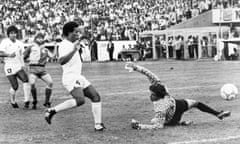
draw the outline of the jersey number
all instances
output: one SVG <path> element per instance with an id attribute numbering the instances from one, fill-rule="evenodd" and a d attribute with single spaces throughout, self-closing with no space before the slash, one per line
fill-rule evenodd
<path id="1" fill-rule="evenodd" d="M 81 85 L 78 79 L 76 82 L 76 84 L 80 86 Z"/>

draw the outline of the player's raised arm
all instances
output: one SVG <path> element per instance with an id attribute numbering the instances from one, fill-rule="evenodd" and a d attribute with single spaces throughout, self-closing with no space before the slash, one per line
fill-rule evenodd
<path id="1" fill-rule="evenodd" d="M 143 75 L 147 76 L 150 81 L 152 84 L 158 82 L 160 82 L 160 80 L 156 75 L 146 68 L 143 67 L 131 62 L 129 62 L 125 64 L 125 69 L 128 69 L 130 72 L 133 71 L 133 70 L 143 74 Z"/>

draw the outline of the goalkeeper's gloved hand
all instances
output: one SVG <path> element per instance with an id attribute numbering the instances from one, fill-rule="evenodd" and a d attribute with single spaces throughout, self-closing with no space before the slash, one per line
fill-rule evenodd
<path id="1" fill-rule="evenodd" d="M 137 65 L 131 62 L 127 62 L 125 65 L 125 69 L 126 69 L 130 72 L 131 72 L 136 69 L 136 67 Z"/>

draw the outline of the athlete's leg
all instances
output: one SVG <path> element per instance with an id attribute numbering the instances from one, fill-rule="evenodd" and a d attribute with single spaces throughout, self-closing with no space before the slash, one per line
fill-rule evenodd
<path id="1" fill-rule="evenodd" d="M 17 76 L 15 75 L 11 75 L 7 76 L 8 81 L 9 80 L 11 87 L 9 91 L 10 95 L 10 102 L 13 107 L 14 108 L 18 108 L 19 107 L 16 102 L 15 98 L 16 94 L 16 92 L 18 89 L 18 85 Z"/>
<path id="2" fill-rule="evenodd" d="M 50 107 L 51 105 L 50 99 L 52 94 L 53 81 L 50 75 L 51 74 L 45 74 L 47 75 L 43 75 L 41 78 L 47 85 L 46 89 L 45 90 L 45 101 L 44 106 L 46 107 Z"/>
<path id="3" fill-rule="evenodd" d="M 68 109 L 73 108 L 77 106 L 83 105 L 85 102 L 83 91 L 81 87 L 76 87 L 78 88 L 74 88 L 70 93 L 71 94 L 73 98 L 65 101 L 64 102 L 57 105 L 55 107 L 49 108 L 45 114 L 45 118 L 49 125 L 50 123 L 51 125 L 51 120 L 53 116 L 54 115 L 58 112 L 63 111 Z"/>
<path id="4" fill-rule="evenodd" d="M 31 73 L 29 75 L 29 81 L 31 88 L 31 92 L 33 100 L 32 105 L 33 103 L 33 107 L 31 108 L 36 109 L 37 107 L 37 90 L 35 86 L 36 81 L 37 77 L 35 74 Z"/>
<path id="5" fill-rule="evenodd" d="M 84 89 L 84 95 L 90 99 L 92 103 L 92 111 L 95 123 L 95 130 L 104 130 L 105 128 L 102 122 L 102 108 L 101 99 L 99 94 L 96 90 L 92 85 L 90 85 Z"/>
<path id="6" fill-rule="evenodd" d="M 29 79 L 27 74 L 23 69 L 21 70 L 17 73 L 17 77 L 23 82 L 23 86 L 24 98 L 25 108 L 28 108 L 29 107 L 30 99 L 30 90 Z"/>
<path id="7" fill-rule="evenodd" d="M 231 113 L 228 111 L 218 111 L 205 104 L 201 102 L 199 102 L 195 100 L 189 99 L 184 99 L 187 101 L 189 109 L 192 108 L 196 108 L 203 112 L 204 112 L 214 115 L 220 119 L 222 119 L 226 117 L 230 116 Z"/>
<path id="8" fill-rule="evenodd" d="M 171 125 L 169 126 L 180 125 L 184 125 L 182 124 L 187 122 L 182 121 L 181 120 L 184 113 L 185 112 L 189 109 L 188 106 L 188 104 L 186 100 L 182 99 L 175 99 L 176 109 L 175 107 L 175 112 L 172 118 L 169 122 L 165 123 L 165 125 Z"/>
<path id="9" fill-rule="evenodd" d="M 71 94 L 73 98 L 65 101 L 65 102 L 62 103 L 54 107 L 53 110 L 54 108 L 56 112 L 58 112 L 72 108 L 74 108 L 74 107 L 83 105 L 85 102 L 85 100 L 82 88 L 78 87 L 79 88 L 75 88 L 69 93 Z"/>

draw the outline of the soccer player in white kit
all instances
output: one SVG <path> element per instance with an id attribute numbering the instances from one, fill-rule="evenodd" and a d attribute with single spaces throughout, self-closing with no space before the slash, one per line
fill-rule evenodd
<path id="1" fill-rule="evenodd" d="M 95 125 L 95 131 L 103 131 L 105 128 L 102 122 L 102 107 L 101 100 L 100 96 L 96 90 L 86 78 L 81 74 L 82 66 L 82 62 L 80 58 L 79 52 L 78 52 L 80 48 L 79 41 L 79 36 L 80 32 L 79 25 L 75 22 L 67 22 L 63 27 L 63 40 L 59 45 L 58 53 L 59 55 L 59 62 L 62 66 L 63 72 L 62 77 L 62 81 L 63 85 L 69 92 L 72 97 L 71 99 L 64 101 L 64 102 L 53 107 L 48 109 L 47 110 L 45 114 L 45 119 L 49 125 L 50 123 L 51 125 L 51 120 L 54 115 L 59 112 L 65 110 L 79 106 L 83 105 L 85 102 L 85 97 L 89 98 L 91 100 L 92 104 L 92 109 Z"/>
<path id="2" fill-rule="evenodd" d="M 20 108 L 15 100 L 16 91 L 17 91 L 19 86 L 18 83 L 17 78 L 21 80 L 23 83 L 24 98 L 25 108 L 28 108 L 29 106 L 30 90 L 30 86 L 28 82 L 29 81 L 27 73 L 23 70 L 24 65 L 23 54 L 24 50 L 24 46 L 22 42 L 18 40 L 17 39 L 18 29 L 14 26 L 9 26 L 7 30 L 7 34 L 8 38 L 3 39 L 0 45 L 0 57 L 4 57 L 4 70 L 7 77 L 11 85 L 11 87 L 9 91 L 10 95 L 10 102 L 13 108 Z"/>

